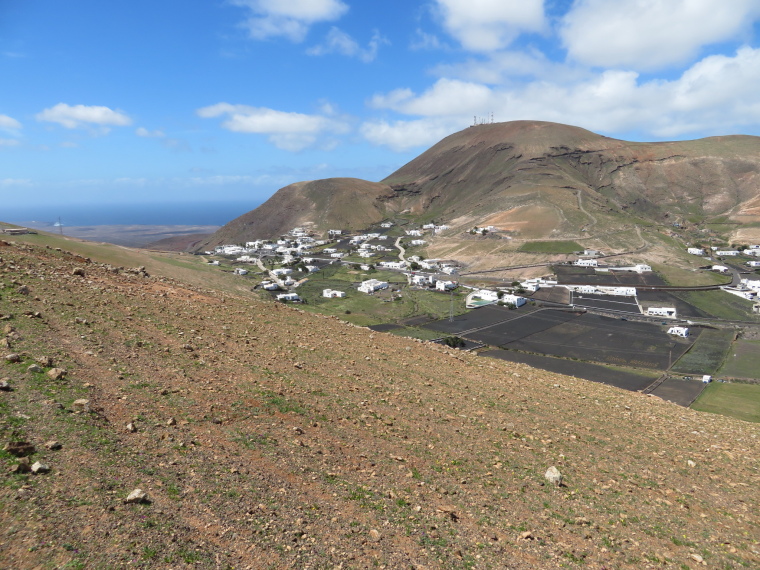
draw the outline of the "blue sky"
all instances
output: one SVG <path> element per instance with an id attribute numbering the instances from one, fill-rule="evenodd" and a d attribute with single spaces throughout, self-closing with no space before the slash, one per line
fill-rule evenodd
<path id="1" fill-rule="evenodd" d="M 0 0 L 0 197 L 6 206 L 30 204 L 264 200 L 279 188 L 295 181 L 344 175 L 378 181 L 444 137 L 493 112 L 495 122 L 534 118 L 572 124 L 609 136 L 632 140 L 689 139 L 722 134 L 760 134 L 760 46 L 758 42 L 759 1 L 755 0 L 237 0 L 66 0 Z"/>

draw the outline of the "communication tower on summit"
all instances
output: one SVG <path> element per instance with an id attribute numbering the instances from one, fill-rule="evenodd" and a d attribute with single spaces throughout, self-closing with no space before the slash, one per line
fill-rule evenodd
<path id="1" fill-rule="evenodd" d="M 494 124 L 494 116 L 492 110 L 486 118 L 482 117 L 474 116 L 473 124 L 470 126 L 475 126 L 489 124 Z"/>

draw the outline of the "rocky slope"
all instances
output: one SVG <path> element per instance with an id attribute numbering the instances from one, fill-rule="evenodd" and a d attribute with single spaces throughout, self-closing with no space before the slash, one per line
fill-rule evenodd
<path id="1" fill-rule="evenodd" d="M 760 138 L 747 136 L 713 137 L 694 141 L 637 143 L 607 138 L 576 127 L 537 121 L 519 121 L 475 126 L 449 136 L 378 184 L 349 179 L 329 180 L 295 184 L 278 191 L 266 204 L 223 227 L 208 243 L 239 242 L 254 237 L 271 237 L 298 225 L 309 225 L 321 231 L 333 226 L 359 228 L 406 211 L 421 220 L 443 220 L 461 230 L 476 225 L 493 225 L 518 237 L 539 238 L 593 237 L 620 227 L 627 219 L 669 225 L 674 221 L 699 223 L 717 219 L 743 223 L 760 222 Z"/>
<path id="2" fill-rule="evenodd" d="M 57 249 L 0 242 L 0 309 L 3 347 L 0 371 L 11 391 L 0 391 L 0 436 L 3 444 L 27 442 L 29 462 L 48 465 L 49 473 L 23 474 L 22 459 L 3 451 L 0 493 L 0 566 L 8 568 L 191 568 L 638 568 L 759 567 L 758 426 L 677 407 L 654 398 L 379 333 L 269 302 L 201 289 L 170 278 L 149 276 L 142 270 L 113 268 Z M 124 503 L 137 487 L 147 493 L 148 503 Z M 544 478 L 552 465 L 564 476 L 559 487 Z"/>

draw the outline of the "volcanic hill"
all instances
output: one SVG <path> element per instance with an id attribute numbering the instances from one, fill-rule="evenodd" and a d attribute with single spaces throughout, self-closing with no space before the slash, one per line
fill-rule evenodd
<path id="1" fill-rule="evenodd" d="M 759 425 L 682 408 L 652 397 L 369 330 L 240 293 L 215 291 L 175 279 L 183 257 L 144 257 L 150 269 L 111 266 L 113 251 L 45 235 L 26 235 L 0 244 L 0 313 L 3 349 L 0 373 L 6 383 L 0 393 L 0 438 L 3 444 L 0 495 L 0 566 L 7 568 L 569 568 L 759 568 Z M 544 478 L 552 465 L 563 475 L 559 486 Z M 144 500 L 124 502 L 136 488 L 148 494 Z M 25 465 L 42 463 L 50 470 L 32 474 Z"/>
<path id="2" fill-rule="evenodd" d="M 636 225 L 707 224 L 714 221 L 746 224 L 760 222 L 760 138 L 749 136 L 714 137 L 691 141 L 642 143 L 611 139 L 577 127 L 538 121 L 516 121 L 474 126 L 447 137 L 379 183 L 348 179 L 329 179 L 293 184 L 278 191 L 264 205 L 226 224 L 201 247 L 276 236 L 298 225 L 324 231 L 330 228 L 358 229 L 402 214 L 417 222 L 436 220 L 452 226 L 451 236 L 475 226 L 494 226 L 517 239 L 602 239 Z M 608 246 L 635 249 L 642 241 L 633 231 L 619 243 Z"/>

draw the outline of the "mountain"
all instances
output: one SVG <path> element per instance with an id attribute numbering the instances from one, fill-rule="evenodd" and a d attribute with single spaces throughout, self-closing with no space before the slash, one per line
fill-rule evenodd
<path id="1" fill-rule="evenodd" d="M 0 505 L 0 567 L 11 568 L 462 568 L 534 568 L 760 567 L 756 533 L 760 521 L 757 461 L 760 431 L 758 425 L 682 408 L 656 398 L 370 330 L 225 288 L 223 280 L 235 277 L 216 271 L 215 290 L 189 283 L 184 276 L 210 284 L 209 269 L 189 256 L 148 253 L 39 234 L 0 240 L 1 376 L 7 384 L 0 391 Z M 48 466 L 49 472 L 27 473 L 21 456 Z M 544 478 L 552 465 L 563 475 L 559 486 Z M 142 503 L 125 502 L 135 488 L 148 494 Z"/>
<path id="2" fill-rule="evenodd" d="M 321 231 L 333 226 L 358 228 L 406 210 L 424 220 L 435 218 L 460 224 L 499 225 L 518 232 L 527 221 L 541 220 L 533 234 L 577 233 L 583 226 L 592 231 L 596 215 L 611 217 L 627 213 L 658 222 L 677 215 L 698 222 L 721 216 L 741 223 L 760 222 L 760 138 L 749 136 L 714 137 L 692 141 L 641 143 L 611 139 L 577 127 L 538 121 L 516 121 L 474 126 L 447 137 L 378 184 L 352 179 L 333 179 L 297 183 L 279 190 L 267 203 L 224 226 L 212 239 L 216 243 L 226 240 L 239 241 L 251 237 L 270 237 L 298 225 L 309 225 Z"/>

